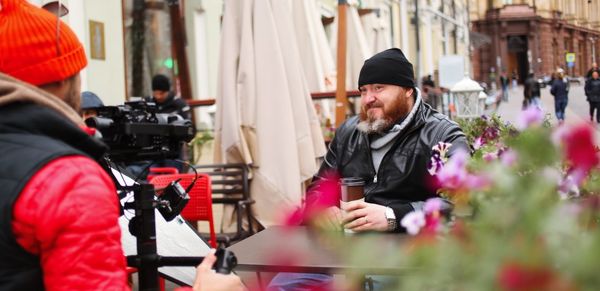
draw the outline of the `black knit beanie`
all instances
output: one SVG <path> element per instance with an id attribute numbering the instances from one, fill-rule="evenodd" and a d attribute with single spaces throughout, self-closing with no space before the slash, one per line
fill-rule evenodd
<path id="1" fill-rule="evenodd" d="M 153 76 L 152 83 L 152 89 L 153 91 L 157 90 L 162 91 L 170 91 L 170 86 L 171 86 L 169 78 L 167 76 L 160 74 Z"/>
<path id="2" fill-rule="evenodd" d="M 413 67 L 411 63 L 406 58 L 401 50 L 397 48 L 392 48 L 376 54 L 365 61 L 359 75 L 358 83 L 358 87 L 368 84 L 389 84 L 412 88 L 415 87 Z"/>

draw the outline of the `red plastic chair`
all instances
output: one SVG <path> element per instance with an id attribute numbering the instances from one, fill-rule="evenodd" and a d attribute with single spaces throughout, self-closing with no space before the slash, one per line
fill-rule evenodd
<path id="1" fill-rule="evenodd" d="M 214 228 L 214 221 L 212 209 L 212 202 L 211 181 L 208 175 L 199 173 L 195 185 L 189 192 L 190 200 L 183 210 L 181 214 L 185 219 L 191 222 L 204 221 L 208 221 L 209 225 L 210 235 L 209 243 L 213 248 L 217 248 L 217 243 L 216 234 Z M 162 175 L 156 176 L 149 182 L 159 189 L 166 186 L 173 181 L 180 179 L 179 183 L 185 190 L 189 186 L 196 176 L 195 174 L 173 174 L 169 175 Z"/>
<path id="2" fill-rule="evenodd" d="M 147 181 L 151 181 L 154 177 L 159 175 L 174 174 L 178 174 L 179 172 L 177 168 L 171 167 L 151 167 L 147 176 Z"/>

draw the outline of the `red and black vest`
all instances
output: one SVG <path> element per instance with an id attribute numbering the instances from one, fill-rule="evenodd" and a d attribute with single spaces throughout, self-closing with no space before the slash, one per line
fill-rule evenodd
<path id="1" fill-rule="evenodd" d="M 23 103 L 16 103 L 0 107 L 0 251 L 0 290 L 44 290 L 43 277 L 39 256 L 29 253 L 18 244 L 13 234 L 12 227 L 13 206 L 26 184 L 38 170 L 56 158 L 72 155 L 82 155 L 98 158 L 105 152 L 105 146 L 94 140 L 74 124 L 50 109 L 33 104 Z"/>

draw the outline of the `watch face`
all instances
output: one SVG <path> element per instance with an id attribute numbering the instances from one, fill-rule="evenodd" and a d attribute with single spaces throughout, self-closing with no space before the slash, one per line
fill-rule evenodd
<path id="1" fill-rule="evenodd" d="M 388 219 L 388 231 L 392 231 L 396 229 L 396 220 L 394 219 Z"/>

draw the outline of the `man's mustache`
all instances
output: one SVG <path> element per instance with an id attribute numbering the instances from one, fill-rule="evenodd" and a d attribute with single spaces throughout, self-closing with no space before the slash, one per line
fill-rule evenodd
<path id="1" fill-rule="evenodd" d="M 369 104 L 365 105 L 365 108 L 366 110 L 374 108 L 383 108 L 384 106 L 384 104 L 380 102 L 376 102 Z"/>

